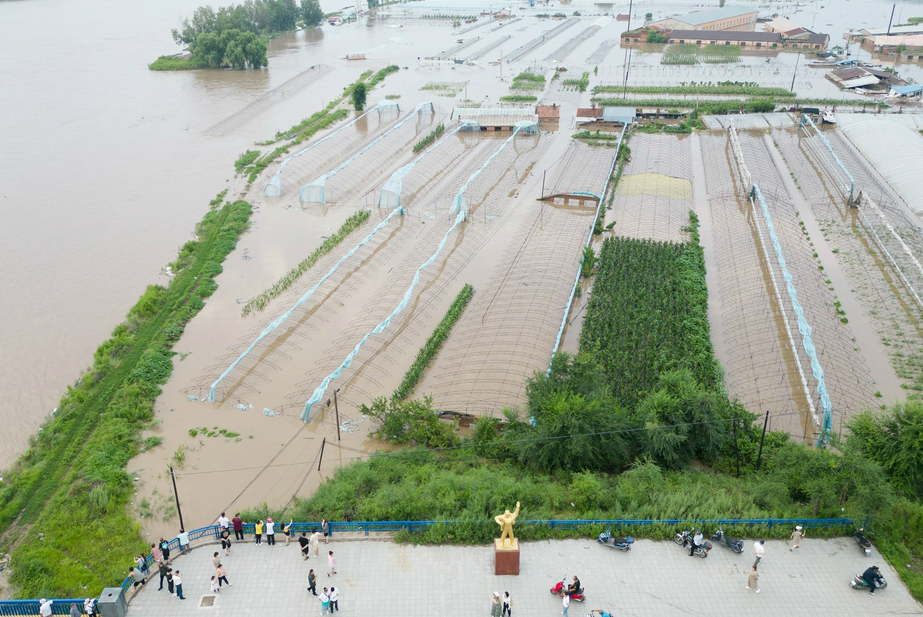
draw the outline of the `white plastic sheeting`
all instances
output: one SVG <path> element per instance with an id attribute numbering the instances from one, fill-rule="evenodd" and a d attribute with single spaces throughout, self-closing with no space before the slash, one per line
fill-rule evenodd
<path id="1" fill-rule="evenodd" d="M 281 175 L 288 163 L 293 159 L 302 156 L 320 144 L 332 138 L 342 131 L 355 124 L 358 120 L 374 111 L 382 111 L 399 113 L 399 108 L 395 101 L 382 101 L 375 106 L 329 134 L 294 154 L 285 158 L 274 176 L 264 187 L 264 196 L 271 197 L 278 197 L 282 195 L 281 180 Z"/>
<path id="2" fill-rule="evenodd" d="M 380 190 L 378 204 L 379 207 L 388 207 L 395 208 L 401 206 L 402 184 L 403 178 L 407 176 L 424 157 L 441 146 L 449 137 L 453 135 L 461 129 L 463 125 L 458 125 L 456 128 L 446 134 L 430 148 L 425 149 L 421 154 L 410 163 L 402 167 L 391 175 Z"/>
<path id="3" fill-rule="evenodd" d="M 414 111 L 372 141 L 334 169 L 324 174 L 301 188 L 299 194 L 301 203 L 326 203 L 325 196 L 325 187 L 326 181 L 344 169 L 394 131 L 398 130 L 409 120 L 416 117 L 425 110 L 429 113 L 433 113 L 433 106 L 431 102 L 418 104 Z"/>
<path id="4" fill-rule="evenodd" d="M 837 118 L 840 129 L 916 214 L 923 214 L 923 137 L 903 121 L 892 121 L 890 115 L 852 114 L 837 113 Z"/>

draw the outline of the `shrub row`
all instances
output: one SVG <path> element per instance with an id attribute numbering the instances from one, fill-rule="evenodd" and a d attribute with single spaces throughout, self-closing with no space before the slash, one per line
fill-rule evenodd
<path id="1" fill-rule="evenodd" d="M 245 317 L 253 312 L 262 311 L 273 299 L 281 294 L 322 257 L 331 251 L 349 234 L 356 229 L 369 218 L 370 214 L 369 210 L 360 210 L 348 218 L 334 234 L 326 238 L 322 244 L 306 258 L 277 281 L 272 287 L 247 301 L 241 311 L 241 316 Z"/>
<path id="2" fill-rule="evenodd" d="M 414 153 L 418 153 L 433 143 L 444 133 L 444 125 L 440 124 L 425 137 L 419 141 L 414 145 L 412 150 Z"/>

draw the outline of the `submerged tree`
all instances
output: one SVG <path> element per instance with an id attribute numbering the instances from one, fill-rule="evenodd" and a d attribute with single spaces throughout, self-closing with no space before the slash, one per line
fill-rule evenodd
<path id="1" fill-rule="evenodd" d="M 362 111 L 366 105 L 367 91 L 367 86 L 363 83 L 359 83 L 353 88 L 352 95 L 352 102 L 356 111 Z"/>
<path id="2" fill-rule="evenodd" d="M 304 20 L 305 27 L 316 27 L 323 19 L 324 13 L 320 6 L 318 0 L 301 0 L 301 13 Z"/>

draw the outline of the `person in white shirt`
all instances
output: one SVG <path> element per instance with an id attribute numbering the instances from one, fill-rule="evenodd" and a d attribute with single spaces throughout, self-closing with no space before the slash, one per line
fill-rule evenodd
<path id="1" fill-rule="evenodd" d="M 316 557 L 319 556 L 319 541 L 321 537 L 321 533 L 319 531 L 315 530 L 310 537 L 310 544 Z"/>
<path id="2" fill-rule="evenodd" d="M 52 601 L 43 598 L 40 601 L 40 611 L 39 613 L 40 617 L 51 617 L 52 613 Z"/>
<path id="3" fill-rule="evenodd" d="M 752 567 L 756 568 L 760 562 L 763 556 L 764 552 L 764 540 L 760 540 L 754 543 L 754 549 L 755 561 Z"/>
<path id="4" fill-rule="evenodd" d="M 89 616 L 94 615 L 95 611 L 95 601 L 91 598 L 87 598 L 84 603 L 84 613 Z"/>
<path id="5" fill-rule="evenodd" d="M 226 515 L 223 511 L 218 519 L 218 525 L 224 529 L 228 529 L 230 525 L 230 520 L 226 516 Z"/>
<path id="6" fill-rule="evenodd" d="M 697 530 L 693 538 L 689 556 L 694 556 L 695 549 L 701 546 L 703 539 L 703 535 L 701 530 Z"/>
<path id="7" fill-rule="evenodd" d="M 321 614 L 324 615 L 328 613 L 329 607 L 330 599 L 328 595 L 327 588 L 324 588 L 322 592 L 319 596 L 319 600 L 321 604 Z"/>
<path id="8" fill-rule="evenodd" d="M 339 610 L 338 606 L 338 602 L 339 592 L 335 587 L 331 587 L 329 595 L 330 603 L 330 610 L 331 615 L 335 611 Z"/>
<path id="9" fill-rule="evenodd" d="M 267 541 L 268 545 L 275 545 L 274 536 L 274 526 L 275 524 L 272 518 L 268 518 L 266 522 L 266 529 Z"/>

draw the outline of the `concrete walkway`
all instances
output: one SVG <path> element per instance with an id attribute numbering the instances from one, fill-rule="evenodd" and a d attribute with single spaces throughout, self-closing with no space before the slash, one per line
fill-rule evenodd
<path id="1" fill-rule="evenodd" d="M 616 615 L 644 616 L 705 615 L 712 617 L 750 615 L 810 615 L 816 617 L 887 615 L 923 615 L 923 610 L 877 552 L 867 559 L 851 538 L 828 540 L 804 539 L 801 548 L 791 553 L 783 541 L 768 541 L 760 572 L 761 594 L 746 590 L 747 573 L 753 562 L 751 540 L 741 556 L 717 545 L 706 559 L 693 557 L 672 542 L 638 541 L 628 554 L 606 548 L 589 539 L 523 543 L 519 577 L 494 577 L 492 547 L 410 546 L 379 540 L 347 540 L 342 536 L 321 549 L 321 557 L 302 561 L 298 545 L 256 546 L 251 542 L 234 545 L 230 556 L 222 557 L 230 582 L 207 609 L 213 554 L 220 546 L 204 546 L 174 560 L 174 567 L 183 572 L 185 602 L 158 590 L 156 574 L 129 606 L 129 617 L 249 616 L 254 615 L 320 615 L 320 603 L 305 589 L 309 567 L 318 572 L 318 587 L 334 585 L 339 589 L 342 615 L 377 617 L 488 617 L 492 591 L 511 592 L 516 616 L 561 615 L 561 600 L 548 592 L 555 582 L 577 573 L 586 588 L 588 602 L 571 604 L 570 617 L 583 617 L 592 608 L 606 609 Z M 890 586 L 873 596 L 848 587 L 853 575 L 873 564 L 879 565 Z M 338 574 L 328 579 L 325 549 L 336 551 Z"/>

